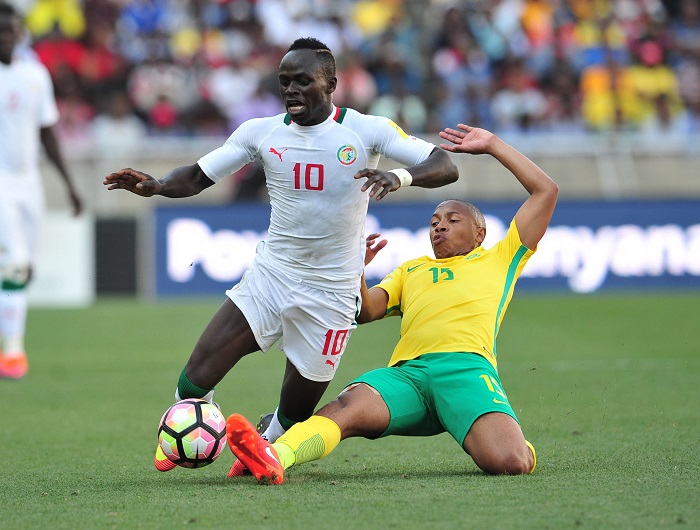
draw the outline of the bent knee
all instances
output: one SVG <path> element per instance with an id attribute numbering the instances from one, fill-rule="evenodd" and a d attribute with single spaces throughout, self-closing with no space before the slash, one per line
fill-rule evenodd
<path id="1" fill-rule="evenodd" d="M 494 455 L 483 462 L 477 462 L 480 468 L 487 473 L 497 475 L 517 475 L 530 473 L 534 465 L 532 454 L 526 447 L 524 451 L 512 451 Z"/>

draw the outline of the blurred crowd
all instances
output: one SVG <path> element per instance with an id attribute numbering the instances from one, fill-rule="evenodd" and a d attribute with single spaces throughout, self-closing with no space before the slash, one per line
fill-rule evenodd
<path id="1" fill-rule="evenodd" d="M 53 78 L 61 115 L 60 136 L 75 142 L 93 141 L 114 147 L 115 137 L 125 149 L 147 136 L 226 136 L 245 119 L 283 112 L 277 88 L 276 69 L 289 44 L 299 36 L 314 36 L 329 45 L 337 57 L 339 84 L 335 104 L 390 117 L 413 133 L 432 133 L 462 121 L 499 132 L 569 132 L 636 131 L 655 135 L 694 134 L 700 129 L 700 0 L 206 0 L 15 0 L 24 15 L 30 36 L 26 53 L 34 53 L 47 66 Z"/>

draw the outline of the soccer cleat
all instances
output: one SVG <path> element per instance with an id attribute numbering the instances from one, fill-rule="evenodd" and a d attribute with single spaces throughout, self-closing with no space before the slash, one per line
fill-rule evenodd
<path id="1" fill-rule="evenodd" d="M 228 473 L 228 477 L 231 478 L 242 476 L 251 476 L 252 474 L 250 471 L 240 460 L 236 459 L 232 465 Z M 262 416 L 256 426 L 257 432 L 262 435 L 270 424 L 275 413 L 269 413 Z"/>
<path id="2" fill-rule="evenodd" d="M 156 451 L 154 459 L 154 464 L 157 470 L 162 472 L 166 472 L 173 469 L 178 466 L 173 462 L 167 458 L 162 449 L 160 445 L 158 445 Z"/>
<path id="3" fill-rule="evenodd" d="M 231 478 L 242 476 L 249 476 L 253 474 L 245 466 L 240 460 L 236 459 L 232 465 L 228 473 L 228 477 Z"/>
<path id="4" fill-rule="evenodd" d="M 284 479 L 284 470 L 275 450 L 257 431 L 255 427 L 241 414 L 234 414 L 228 417 L 226 428 L 228 444 L 230 448 L 239 461 L 251 472 L 260 483 L 282 484 Z"/>
<path id="5" fill-rule="evenodd" d="M 15 380 L 23 378 L 28 373 L 28 361 L 26 355 L 22 354 L 22 355 L 9 358 L 7 357 L 0 357 L 0 378 L 16 379 Z"/>
<path id="6" fill-rule="evenodd" d="M 256 426 L 257 432 L 262 435 L 266 431 L 270 424 L 274 416 L 274 413 L 267 413 L 269 414 L 262 415 L 259 421 Z"/>

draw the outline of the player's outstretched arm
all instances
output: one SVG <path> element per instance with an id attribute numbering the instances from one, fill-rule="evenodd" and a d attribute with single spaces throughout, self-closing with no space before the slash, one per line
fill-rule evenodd
<path id="1" fill-rule="evenodd" d="M 444 150 L 457 153 L 480 154 L 488 153 L 495 158 L 514 175 L 530 196 L 516 213 L 515 220 L 522 244 L 533 250 L 543 236 L 550 222 L 558 196 L 558 186 L 546 173 L 527 157 L 489 131 L 459 123 L 458 129 L 446 129 L 439 133 L 440 137 L 452 143 L 439 145 Z"/>
<path id="2" fill-rule="evenodd" d="M 105 177 L 103 184 L 108 186 L 108 190 L 123 189 L 140 196 L 147 197 L 158 195 L 174 198 L 189 197 L 197 194 L 214 184 L 201 169 L 197 163 L 187 166 L 182 166 L 175 168 L 159 179 L 153 177 L 143 172 L 129 168 L 122 169 Z"/>
<path id="3" fill-rule="evenodd" d="M 369 191 L 370 196 L 380 200 L 390 192 L 397 191 L 400 187 L 408 185 L 426 188 L 436 188 L 458 181 L 458 169 L 446 153 L 436 148 L 431 153 L 428 158 L 419 164 L 402 169 L 410 176 L 410 182 L 403 184 L 401 178 L 392 172 L 366 168 L 360 171 L 355 175 L 355 179 L 367 179 L 362 188 L 362 192 Z"/>

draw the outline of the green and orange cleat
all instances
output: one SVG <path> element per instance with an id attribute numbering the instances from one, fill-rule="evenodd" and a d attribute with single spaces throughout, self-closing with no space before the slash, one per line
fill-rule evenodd
<path id="1" fill-rule="evenodd" d="M 22 354 L 23 355 L 9 357 L 5 356 L 4 357 L 0 356 L 0 378 L 4 378 L 18 380 L 26 376 L 28 369 L 28 361 L 26 355 Z"/>
<path id="2" fill-rule="evenodd" d="M 162 472 L 166 472 L 173 469 L 178 466 L 173 462 L 167 458 L 160 445 L 158 443 L 154 459 L 154 464 L 157 470 Z"/>
<path id="3" fill-rule="evenodd" d="M 238 476 L 241 464 L 251 472 L 258 482 L 278 485 L 284 482 L 284 469 L 274 448 L 261 436 L 253 425 L 241 414 L 234 414 L 228 417 L 226 427 L 227 443 L 237 459 L 229 472 L 229 477 Z"/>

